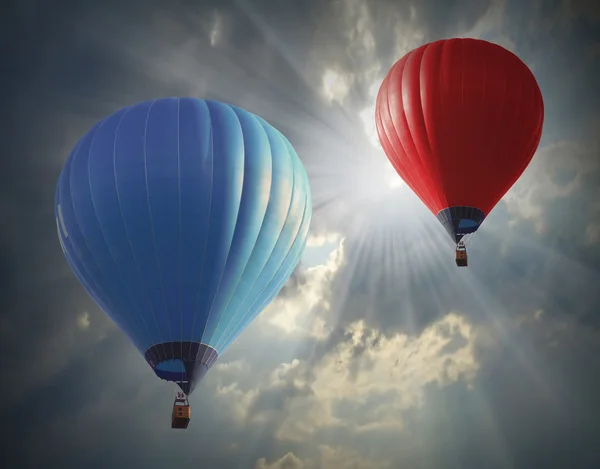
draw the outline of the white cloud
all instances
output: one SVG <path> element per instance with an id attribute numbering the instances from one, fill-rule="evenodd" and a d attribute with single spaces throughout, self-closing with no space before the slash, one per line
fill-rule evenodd
<path id="1" fill-rule="evenodd" d="M 257 423 L 277 419 L 276 437 L 282 441 L 309 441 L 317 429 L 339 427 L 349 429 L 356 434 L 366 433 L 383 429 L 397 432 L 403 429 L 403 413 L 410 409 L 420 408 L 423 404 L 425 387 L 434 383 L 441 387 L 458 380 L 470 384 L 477 374 L 479 366 L 475 356 L 475 336 L 473 327 L 464 317 L 454 313 L 450 313 L 415 337 L 399 334 L 389 337 L 383 336 L 379 331 L 367 329 L 362 320 L 347 327 L 346 334 L 347 340 L 339 344 L 316 364 L 296 359 L 288 363 L 282 363 L 259 390 L 253 389 L 248 396 L 235 395 L 237 400 L 253 406 L 262 393 L 280 393 L 286 396 L 286 408 L 274 414 L 272 409 L 255 409 L 251 419 Z M 337 409 L 342 405 L 348 409 L 340 413 Z M 243 415 L 250 416 L 247 410 Z"/>
<path id="2" fill-rule="evenodd" d="M 222 404 L 222 408 L 227 412 L 234 422 L 241 424 L 247 419 L 251 404 L 258 395 L 259 391 L 257 388 L 246 390 L 241 389 L 239 383 L 235 382 L 227 385 L 217 385 L 216 389 L 215 398 Z"/>
<path id="3" fill-rule="evenodd" d="M 357 452 L 347 448 L 337 447 L 333 447 L 325 445 L 321 445 L 319 448 L 320 464 L 319 469 L 382 469 L 392 467 L 388 462 L 376 461 L 366 459 Z"/>
<path id="4" fill-rule="evenodd" d="M 85 330 L 89 328 L 90 324 L 90 318 L 89 313 L 84 311 L 77 318 L 77 325 L 80 329 Z"/>
<path id="5" fill-rule="evenodd" d="M 350 325 L 346 332 L 351 335 L 351 340 L 341 343 L 323 362 L 317 373 L 313 386 L 315 393 L 325 400 L 336 400 L 344 398 L 351 398 L 359 401 L 376 394 L 395 394 L 395 405 L 387 408 L 386 415 L 392 408 L 403 409 L 420 406 L 422 402 L 422 391 L 426 384 L 437 382 L 441 385 L 461 379 L 468 381 L 472 380 L 477 372 L 478 366 L 474 356 L 473 333 L 472 327 L 465 318 L 454 313 L 450 313 L 426 329 L 418 337 L 411 337 L 404 334 L 398 334 L 390 338 L 380 335 L 378 331 L 368 330 L 362 320 Z M 448 348 L 454 339 L 461 342 L 457 347 Z M 355 357 L 356 350 L 365 347 L 361 356 Z M 371 338 L 369 343 L 365 346 L 367 336 Z M 352 366 L 358 366 L 358 372 L 353 370 Z"/>
<path id="6" fill-rule="evenodd" d="M 307 242 L 307 247 L 320 247 L 326 244 L 332 244 L 338 242 L 341 237 L 339 233 L 324 233 L 320 234 L 309 234 Z"/>
<path id="7" fill-rule="evenodd" d="M 326 325 L 323 319 L 314 315 L 317 306 L 323 310 L 330 310 L 330 305 L 328 301 L 329 292 L 333 278 L 345 261 L 344 244 L 343 237 L 339 242 L 339 246 L 329 254 L 327 261 L 323 264 L 306 269 L 303 282 L 298 288 L 294 295 L 281 297 L 272 302 L 261 316 L 260 320 L 283 331 L 287 334 L 306 334 L 322 338 L 327 336 Z"/>
<path id="8" fill-rule="evenodd" d="M 214 370 L 218 370 L 221 373 L 236 373 L 244 371 L 248 368 L 248 363 L 243 360 L 236 360 L 227 362 L 217 363 L 213 368 Z"/>
<path id="9" fill-rule="evenodd" d="M 383 469 L 391 467 L 390 463 L 366 459 L 357 452 L 351 449 L 338 446 L 334 447 L 326 445 L 319 445 L 315 458 L 301 459 L 290 452 L 285 455 L 281 458 L 268 464 L 264 457 L 256 461 L 255 469 Z"/>
<path id="10" fill-rule="evenodd" d="M 322 92 L 329 103 L 336 102 L 342 105 L 351 88 L 354 78 L 353 74 L 344 72 L 338 68 L 329 68 L 324 71 L 322 79 Z"/>
<path id="11" fill-rule="evenodd" d="M 304 463 L 291 452 L 283 456 L 283 457 L 272 463 L 268 464 L 265 458 L 261 458 L 257 460 L 255 465 L 255 469 L 307 469 Z"/>

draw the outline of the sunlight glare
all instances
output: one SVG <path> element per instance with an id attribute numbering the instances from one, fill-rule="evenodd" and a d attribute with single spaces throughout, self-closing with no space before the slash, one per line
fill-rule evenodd
<path id="1" fill-rule="evenodd" d="M 369 142 L 375 149 L 374 153 L 377 157 L 382 156 L 385 160 L 382 166 L 382 173 L 383 179 L 387 188 L 393 191 L 406 185 L 389 162 L 380 143 L 375 122 L 376 98 L 379 89 L 381 85 L 382 80 L 376 80 L 369 88 L 369 92 L 372 104 L 360 111 L 359 116 L 362 122 L 364 131 Z"/>

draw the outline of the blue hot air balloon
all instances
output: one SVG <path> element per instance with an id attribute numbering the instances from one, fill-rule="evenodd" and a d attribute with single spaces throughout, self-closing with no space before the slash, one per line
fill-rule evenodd
<path id="1" fill-rule="evenodd" d="M 56 187 L 55 212 L 61 247 L 70 266 L 88 293 L 130 339 L 160 378 L 177 383 L 183 392 L 179 397 L 189 407 L 187 396 L 228 346 L 276 296 L 297 265 L 305 247 L 312 214 L 310 188 L 305 169 L 288 140 L 265 120 L 237 107 L 213 101 L 190 98 L 165 98 L 126 107 L 100 121 L 80 139 L 65 163 Z"/>

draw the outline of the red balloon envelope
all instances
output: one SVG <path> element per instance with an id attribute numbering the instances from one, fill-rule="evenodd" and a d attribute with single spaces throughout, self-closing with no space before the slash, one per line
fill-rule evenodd
<path id="1" fill-rule="evenodd" d="M 464 235 L 475 232 L 492 209 L 527 167 L 540 141 L 543 123 L 543 102 L 541 92 L 531 71 L 517 56 L 500 46 L 486 41 L 473 39 L 447 39 L 426 44 L 408 53 L 390 69 L 378 92 L 375 116 L 378 136 L 385 153 L 401 177 L 437 217 L 457 244 Z"/>

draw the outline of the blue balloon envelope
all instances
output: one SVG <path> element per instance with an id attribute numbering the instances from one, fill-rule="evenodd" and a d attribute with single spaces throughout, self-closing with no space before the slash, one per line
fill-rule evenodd
<path id="1" fill-rule="evenodd" d="M 62 251 L 76 276 L 94 300 L 128 336 L 159 377 L 176 383 L 188 395 L 220 355 L 268 304 L 276 296 L 297 265 L 305 247 L 312 215 L 310 187 L 305 169 L 288 140 L 265 120 L 237 107 L 213 101 L 190 98 L 165 98 L 129 106 L 103 119 L 80 139 L 65 163 L 56 187 L 55 214 Z"/>

